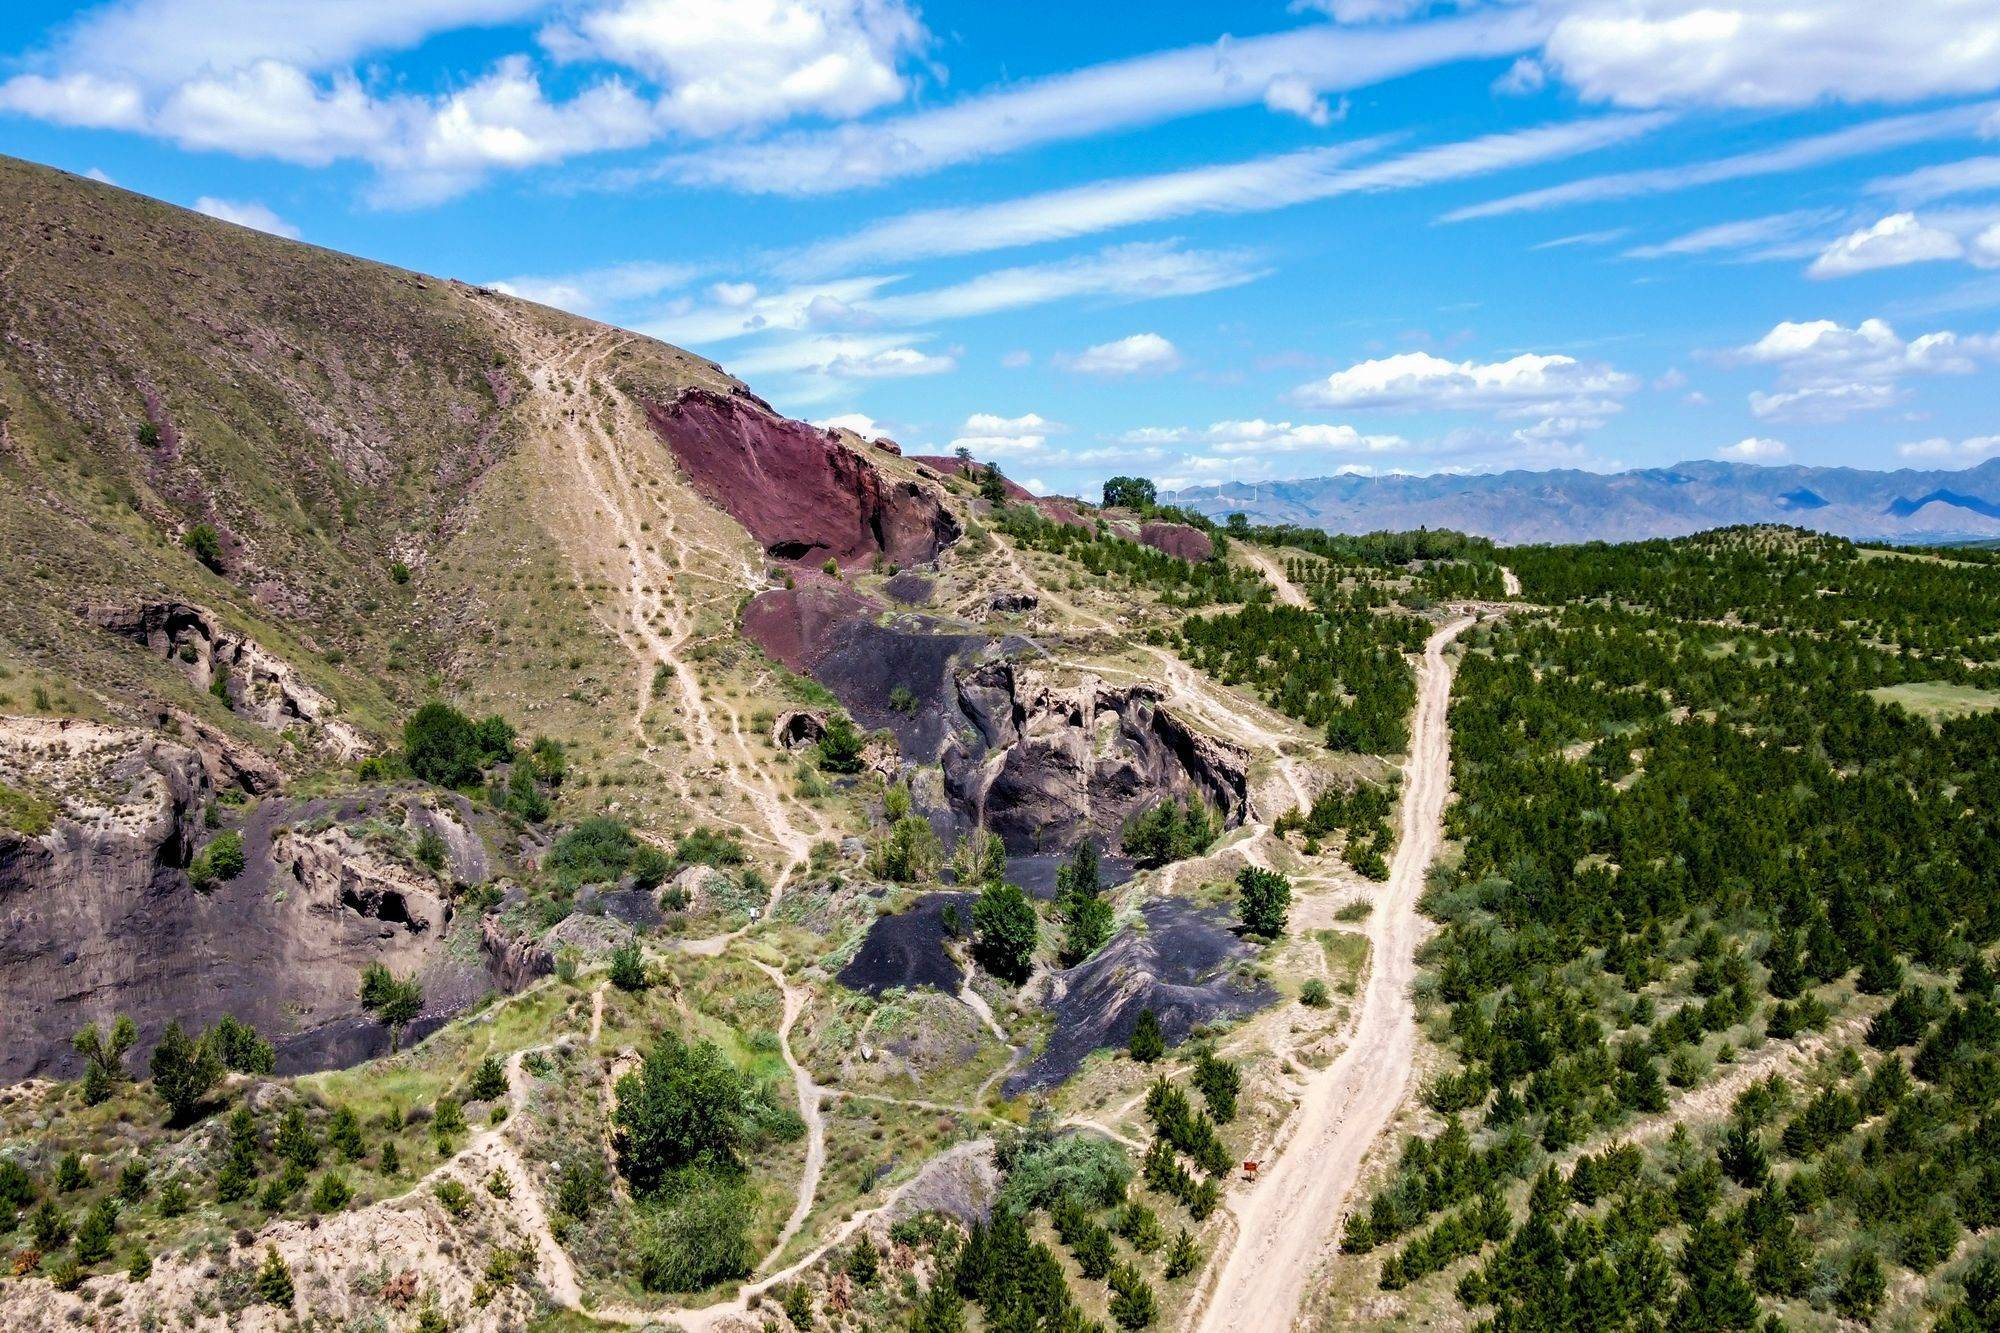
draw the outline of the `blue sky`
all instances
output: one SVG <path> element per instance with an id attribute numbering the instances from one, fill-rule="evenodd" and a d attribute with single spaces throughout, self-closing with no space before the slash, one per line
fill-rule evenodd
<path id="1" fill-rule="evenodd" d="M 1036 488 L 1089 494 L 1106 474 L 1137 471 L 1174 485 L 1365 472 L 1643 466 L 1703 457 L 1867 466 L 1967 467 L 2000 449 L 2000 0 L 1320 0 L 1024 6 L 904 0 L 119 0 L 102 5 L 10 5 L 0 18 L 0 150 L 332 248 L 507 289 L 671 340 L 717 359 L 787 413 L 885 434 L 922 453 L 967 444 Z"/>

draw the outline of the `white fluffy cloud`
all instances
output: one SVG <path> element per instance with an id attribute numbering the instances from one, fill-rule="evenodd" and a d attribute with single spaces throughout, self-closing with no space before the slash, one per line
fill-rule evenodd
<path id="1" fill-rule="evenodd" d="M 1955 441 L 1940 437 L 1900 444 L 1897 449 L 1899 456 L 1915 461 L 1959 462 L 1968 466 L 2000 455 L 2000 435 L 1987 435 Z"/>
<path id="2" fill-rule="evenodd" d="M 1117 377 L 1162 373 L 1176 369 L 1181 365 L 1180 353 L 1173 343 L 1157 333 L 1145 332 L 1089 347 L 1076 354 L 1058 358 L 1058 364 L 1071 371 L 1094 376 Z"/>
<path id="3" fill-rule="evenodd" d="M 797 117 L 848 118 L 901 98 L 907 89 L 898 65 L 928 39 L 905 0 L 608 0 L 574 5 L 542 34 L 548 53 L 631 72 L 588 77 L 573 95 L 550 97 L 528 52 L 503 55 L 482 75 L 437 94 L 383 88 L 381 75 L 356 66 L 366 56 L 414 46 L 435 33 L 520 19 L 551 7 L 550 0 L 353 0 L 307 5 L 257 0 L 128 0 L 87 11 L 51 48 L 26 59 L 27 69 L 0 84 L 0 109 L 68 125 L 141 131 L 189 147 L 319 166 L 347 159 L 372 164 L 384 177 L 372 196 L 382 204 L 428 203 L 465 190 L 494 170 L 517 170 L 678 135 L 698 138 L 766 127 Z"/>
<path id="4" fill-rule="evenodd" d="M 844 429 L 867 440 L 880 440 L 890 438 L 882 427 L 871 417 L 863 413 L 851 412 L 811 420 L 810 424 L 823 429 Z"/>
<path id="5" fill-rule="evenodd" d="M 1523 354 L 1498 362 L 1451 361 L 1426 352 L 1410 352 L 1359 363 L 1301 387 L 1293 395 L 1300 402 L 1321 407 L 1493 411 L 1510 416 L 1553 416 L 1594 417 L 1618 410 L 1617 400 L 1639 388 L 1638 379 L 1604 364 L 1582 361 L 1566 355 Z"/>
<path id="6" fill-rule="evenodd" d="M 291 239 L 299 239 L 300 231 L 259 201 L 233 201 L 210 196 L 199 197 L 194 206 L 195 211 L 237 225 Z"/>
<path id="7" fill-rule="evenodd" d="M 1410 441 L 1394 434 L 1363 434 L 1348 424 L 1324 424 L 1254 419 L 1215 422 L 1203 432 L 1203 439 L 1214 453 L 1222 455 L 1326 454 L 1349 455 L 1391 452 L 1407 448 Z"/>
<path id="8" fill-rule="evenodd" d="M 840 378 L 861 379 L 904 378 L 948 373 L 956 367 L 955 356 L 926 353 L 914 348 L 898 346 L 862 354 L 839 355 L 828 362 L 825 368 L 828 373 Z"/>
<path id="9" fill-rule="evenodd" d="M 702 136 L 764 126 L 806 115 L 847 119 L 901 99 L 907 90 L 900 61 L 924 47 L 928 36 L 913 10 L 900 0 L 614 0 L 544 29 L 543 44 L 561 59 L 600 60 L 634 69 L 662 87 L 658 113 L 671 126 Z"/>
<path id="10" fill-rule="evenodd" d="M 1899 381 L 1913 374 L 1963 374 L 1973 372 L 1981 362 L 2000 359 L 2000 335 L 1961 335 L 1945 330 L 1905 340 L 1884 320 L 1870 318 L 1851 328 L 1830 320 L 1779 323 L 1755 343 L 1736 349 L 1728 358 L 1740 364 L 1772 366 L 1779 372 L 1778 389 L 1750 394 L 1751 412 L 1763 420 L 1833 421 L 1895 405 L 1902 397 Z"/>
<path id="11" fill-rule="evenodd" d="M 1808 268 L 1808 275 L 1818 278 L 1843 276 L 1874 269 L 1961 258 L 1965 252 L 1963 242 L 1951 232 L 1921 223 L 1914 213 L 1905 212 L 1887 216 L 1868 227 L 1844 235 L 1825 248 Z"/>
<path id="12" fill-rule="evenodd" d="M 1265 89 L 1264 104 L 1271 111 L 1295 116 L 1316 127 L 1324 128 L 1345 115 L 1346 107 L 1343 102 L 1338 108 L 1330 106 L 1324 97 L 1320 96 L 1311 83 L 1298 75 L 1283 75 L 1272 80 Z"/>
<path id="13" fill-rule="evenodd" d="M 2000 0 L 1936 0 L 1885 8 L 1882 0 L 1560 0 L 1552 7 L 1560 15 L 1544 47 L 1544 61 L 1588 100 L 1634 107 L 1693 105 L 1760 108 L 1801 107 L 1828 100 L 1900 102 L 1985 92 L 2000 84 Z"/>
<path id="14" fill-rule="evenodd" d="M 1717 449 L 1717 457 L 1735 461 L 1766 462 L 1787 457 L 1790 452 L 1789 445 L 1776 439 L 1752 436 Z"/>
<path id="15" fill-rule="evenodd" d="M 1943 209 L 1921 215 L 1910 212 L 1892 214 L 1867 227 L 1845 234 L 1824 248 L 1807 271 L 1814 278 L 1840 277 L 1866 271 L 1927 262 L 1964 260 L 1978 267 L 2000 267 L 2000 209 L 1988 208 Z"/>
<path id="16" fill-rule="evenodd" d="M 1005 417 L 992 413 L 974 413 L 967 418 L 959 434 L 950 441 L 948 448 L 954 453 L 963 447 L 979 460 L 1034 458 L 1048 453 L 1048 436 L 1061 432 L 1065 427 L 1032 412 L 1015 417 Z"/>

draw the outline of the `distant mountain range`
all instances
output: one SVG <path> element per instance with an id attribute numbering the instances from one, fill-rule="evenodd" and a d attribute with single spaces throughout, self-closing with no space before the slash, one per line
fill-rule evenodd
<path id="1" fill-rule="evenodd" d="M 2000 536 L 2000 457 L 1966 470 L 1894 471 L 1693 461 L 1667 467 L 1603 474 L 1578 470 L 1516 471 L 1487 475 L 1346 476 L 1188 488 L 1161 498 L 1217 518 L 1240 511 L 1256 523 L 1287 523 L 1345 532 L 1448 527 L 1510 543 L 1624 540 L 1678 536 L 1720 526 L 1759 523 L 1789 524 L 1855 538 L 1920 543 Z"/>

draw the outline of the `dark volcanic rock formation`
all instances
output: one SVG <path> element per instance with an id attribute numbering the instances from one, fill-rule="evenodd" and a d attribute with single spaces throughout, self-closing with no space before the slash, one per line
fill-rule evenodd
<path id="1" fill-rule="evenodd" d="M 1241 822 L 1247 803 L 1246 761 L 1241 753 L 1191 729 L 1159 705 L 1160 692 L 1145 686 L 1111 687 L 1093 682 L 1062 689 L 1007 660 L 979 665 L 958 677 L 959 708 L 972 723 L 973 735 L 954 733 L 943 757 L 947 793 L 962 818 L 1001 835 L 1011 853 L 1064 849 L 1088 832 L 1108 846 L 1116 844 L 1126 818 L 1166 796 L 1198 796 L 1217 808 L 1229 825 Z"/>
<path id="2" fill-rule="evenodd" d="M 948 929 L 943 918 L 947 907 L 957 912 L 960 933 L 969 929 L 976 895 L 965 893 L 935 893 L 923 895 L 908 911 L 876 918 L 858 951 L 835 979 L 852 989 L 878 995 L 895 988 L 931 987 L 955 995 L 963 982 L 963 971 L 947 950 Z"/>
<path id="3" fill-rule="evenodd" d="M 692 389 L 669 404 L 647 404 L 648 423 L 669 446 L 697 492 L 737 520 L 773 557 L 814 566 L 830 558 L 845 566 L 880 558 L 901 565 L 929 563 L 961 533 L 935 493 L 913 481 L 891 480 L 829 432 L 778 416 L 747 396 Z"/>
<path id="4" fill-rule="evenodd" d="M 1247 803 L 1246 760 L 1241 753 L 1188 727 L 1159 705 L 1160 692 L 1144 686 L 1114 688 L 1093 682 L 1062 689 L 1013 661 L 1030 643 L 950 630 L 931 618 L 906 613 L 879 624 L 886 608 L 842 585 L 802 581 L 799 587 L 762 593 L 745 610 L 743 632 L 775 658 L 826 686 L 863 727 L 893 732 L 905 761 L 942 764 L 950 809 L 961 827 L 984 826 L 1001 836 L 1014 854 L 1066 850 L 1085 832 L 1113 848 L 1129 815 L 1168 796 L 1198 796 L 1219 810 L 1228 825 L 1242 821 Z"/>
<path id="5" fill-rule="evenodd" d="M 843 586 L 802 581 L 797 588 L 768 591 L 753 599 L 744 612 L 743 632 L 777 660 L 825 685 L 863 728 L 892 731 L 905 757 L 920 763 L 934 762 L 952 733 L 967 722 L 959 710 L 955 672 L 963 662 L 1010 647 L 984 635 L 951 631 L 932 618 L 906 613 L 879 624 L 886 607 Z"/>
<path id="6" fill-rule="evenodd" d="M 439 880 L 356 840 L 342 825 L 372 816 L 383 826 L 446 828 L 454 874 L 483 874 L 484 852 L 477 839 L 444 812 L 405 812 L 402 794 L 379 792 L 342 801 L 266 798 L 238 824 L 246 859 L 245 871 L 205 892 L 196 891 L 184 871 L 205 834 L 203 813 L 215 788 L 196 750 L 158 735 L 82 722 L 0 718 L 0 781 L 45 794 L 59 813 L 39 837 L 0 829 L 0 994 L 7 996 L 7 1041 L 0 1044 L 0 1082 L 74 1067 L 67 1040 L 83 1023 L 129 1013 L 141 1027 L 143 1055 L 171 1018 L 198 1028 L 228 1013 L 253 1024 L 277 1045 L 281 1073 L 348 1063 L 386 1051 L 386 1034 L 359 1010 L 355 994 L 362 965 L 377 960 L 423 979 L 427 1012 L 414 1037 L 485 992 L 491 985 L 478 958 L 455 962 L 444 941 L 452 913 Z"/>
<path id="7" fill-rule="evenodd" d="M 1056 1025 L 1039 1058 L 1007 1081 L 1006 1094 L 1053 1086 L 1072 1075 L 1093 1050 L 1126 1045 L 1142 1010 L 1153 1009 L 1169 1044 L 1178 1045 L 1200 1024 L 1241 1017 L 1275 1002 L 1278 992 L 1249 969 L 1256 951 L 1236 937 L 1226 913 L 1173 899 L 1154 899 L 1143 904 L 1144 931 L 1126 929 L 1090 960 L 1052 976 L 1046 1003 Z"/>

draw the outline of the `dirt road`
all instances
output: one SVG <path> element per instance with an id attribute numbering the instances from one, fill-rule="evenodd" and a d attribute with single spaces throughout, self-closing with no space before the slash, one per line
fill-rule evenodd
<path id="1" fill-rule="evenodd" d="M 1462 618 L 1436 631 L 1424 646 L 1411 757 L 1402 799 L 1400 836 L 1388 881 L 1370 917 L 1371 968 L 1351 1043 L 1327 1069 L 1313 1076 L 1279 1146 L 1254 1184 L 1230 1198 L 1236 1235 L 1196 1326 L 1205 1333 L 1252 1329 L 1275 1333 L 1292 1328 L 1311 1272 L 1330 1242 L 1369 1149 L 1404 1099 L 1418 1038 L 1411 987 L 1422 926 L 1416 907 L 1442 835 L 1442 814 L 1449 787 L 1448 705 L 1452 673 L 1443 651 L 1472 621 Z"/>

